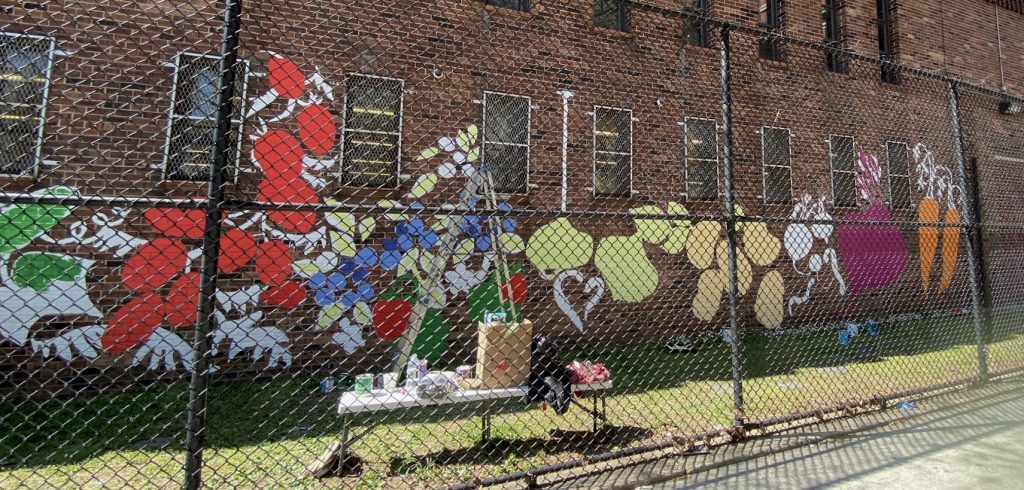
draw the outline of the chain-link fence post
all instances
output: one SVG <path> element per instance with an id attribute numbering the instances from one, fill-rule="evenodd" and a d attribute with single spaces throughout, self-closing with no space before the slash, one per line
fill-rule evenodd
<path id="1" fill-rule="evenodd" d="M 734 161 L 732 147 L 732 111 L 730 69 L 730 31 L 728 23 L 721 26 L 721 45 L 720 49 L 721 69 L 723 125 L 723 171 L 725 195 L 725 217 L 727 229 L 728 253 L 728 290 L 730 323 L 724 335 L 730 344 L 735 416 L 734 423 L 738 426 L 745 424 L 742 376 L 742 355 L 738 333 L 738 301 L 737 252 L 735 198 L 733 174 Z"/>
<path id="2" fill-rule="evenodd" d="M 210 374 L 209 361 L 211 354 L 215 296 L 217 284 L 219 245 L 221 230 L 221 209 L 224 198 L 227 179 L 227 149 L 230 142 L 237 58 L 240 32 L 241 0 L 227 0 L 223 16 L 224 28 L 220 51 L 216 126 L 213 134 L 212 163 L 210 171 L 203 240 L 198 315 L 194 340 L 194 351 L 196 355 L 190 382 L 186 442 L 185 489 L 197 489 L 201 487 L 202 453 L 205 441 L 206 415 L 206 406 Z"/>
<path id="3" fill-rule="evenodd" d="M 972 306 L 972 315 L 974 324 L 977 348 L 979 380 L 983 382 L 988 378 L 986 343 L 983 327 L 983 318 L 981 296 L 979 289 L 977 262 L 975 255 L 974 236 L 977 231 L 969 198 L 962 199 L 963 207 L 962 213 L 967 235 L 965 242 Z M 968 188 L 969 182 L 965 157 L 964 142 L 961 121 L 959 93 L 957 79 L 951 79 L 949 83 L 950 103 L 957 163 L 960 174 L 960 186 L 964 193 Z"/>

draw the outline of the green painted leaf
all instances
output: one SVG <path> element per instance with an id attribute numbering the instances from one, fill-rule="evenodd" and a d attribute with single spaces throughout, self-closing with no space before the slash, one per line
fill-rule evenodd
<path id="1" fill-rule="evenodd" d="M 61 220 L 69 215 L 71 210 L 68 206 L 45 204 L 15 204 L 4 209 L 0 216 L 0 254 L 9 254 L 24 247 L 57 225 Z"/>
<path id="2" fill-rule="evenodd" d="M 460 242 L 452 255 L 452 263 L 457 264 L 461 263 L 469 259 L 474 249 L 475 245 L 474 239 L 469 238 Z"/>
<path id="3" fill-rule="evenodd" d="M 52 285 L 54 281 L 72 282 L 82 276 L 85 272 L 79 260 L 73 257 L 61 254 L 31 252 L 22 255 L 14 263 L 12 272 L 14 283 L 20 287 L 30 287 L 40 292 L 48 290 Z"/>
<path id="4" fill-rule="evenodd" d="M 435 173 L 427 173 L 419 177 L 408 194 L 408 197 L 417 199 L 427 194 L 434 189 L 439 179 L 438 175 Z"/>
<path id="5" fill-rule="evenodd" d="M 466 160 L 468 163 L 472 163 L 476 162 L 479 158 L 481 154 L 481 146 L 476 146 L 471 149 L 467 154 Z"/>
<path id="6" fill-rule="evenodd" d="M 366 241 L 375 229 L 376 224 L 376 220 L 371 217 L 364 217 L 359 223 L 359 228 L 360 238 L 362 241 Z"/>
<path id="7" fill-rule="evenodd" d="M 426 312 L 419 332 L 413 344 L 412 353 L 421 359 L 426 359 L 432 364 L 439 362 L 448 349 L 450 332 L 450 326 L 438 310 L 431 309 Z"/>
<path id="8" fill-rule="evenodd" d="M 479 129 L 477 125 L 474 124 L 467 127 L 467 133 L 470 146 L 476 143 L 479 133 Z"/>
<path id="9" fill-rule="evenodd" d="M 467 131 L 460 131 L 456 138 L 456 143 L 459 150 L 467 154 L 472 144 L 470 141 L 470 137 Z M 475 126 L 471 126 L 470 128 L 475 128 Z"/>
<path id="10" fill-rule="evenodd" d="M 523 238 L 517 234 L 513 233 L 503 233 L 499 239 L 504 251 L 511 254 L 520 253 L 526 249 L 526 244 Z"/>
<path id="11" fill-rule="evenodd" d="M 330 327 L 342 317 L 345 312 L 345 308 L 340 303 L 336 302 L 322 309 L 316 324 L 321 329 L 325 329 Z"/>
<path id="12" fill-rule="evenodd" d="M 467 296 L 468 313 L 474 321 L 482 322 L 486 312 L 500 311 L 509 307 L 509 303 L 501 301 L 499 294 L 499 289 L 494 280 L 493 274 L 490 278 L 470 290 Z M 522 315 L 521 308 L 517 305 L 512 305 L 512 311 L 506 311 L 508 318 L 512 321 L 517 322 L 522 320 Z"/>
<path id="13" fill-rule="evenodd" d="M 332 231 L 329 234 L 333 249 L 342 257 L 354 257 L 356 253 L 356 245 L 353 237 L 349 234 Z"/>
<path id="14" fill-rule="evenodd" d="M 432 146 L 425 149 L 417 156 L 416 160 L 419 161 L 430 159 L 439 154 L 441 150 L 437 146 Z"/>

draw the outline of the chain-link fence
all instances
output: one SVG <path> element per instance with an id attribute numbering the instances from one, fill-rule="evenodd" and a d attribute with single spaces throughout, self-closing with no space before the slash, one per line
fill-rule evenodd
<path id="1" fill-rule="evenodd" d="M 798 422 L 848 414 L 1018 371 L 1024 364 L 1018 276 L 1020 218 L 1015 211 L 1024 124 L 1010 113 L 1021 101 L 976 86 L 842 50 L 836 40 L 819 45 L 779 35 L 780 12 L 763 10 L 764 30 L 710 20 L 701 1 L 688 8 L 644 2 L 265 2 L 39 2 L 0 8 L 0 374 L 0 486 L 429 487 L 523 481 L 531 485 L 627 460 L 683 455 Z"/>

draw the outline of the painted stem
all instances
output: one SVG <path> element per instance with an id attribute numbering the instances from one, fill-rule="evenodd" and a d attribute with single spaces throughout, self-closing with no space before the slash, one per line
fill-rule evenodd
<path id="1" fill-rule="evenodd" d="M 961 228 L 954 226 L 948 226 L 943 228 L 942 245 L 942 273 L 939 286 L 940 292 L 945 292 L 951 285 L 957 264 L 959 243 Z M 945 221 L 947 225 L 961 223 L 960 215 L 957 209 L 953 208 L 949 208 L 946 212 Z"/>

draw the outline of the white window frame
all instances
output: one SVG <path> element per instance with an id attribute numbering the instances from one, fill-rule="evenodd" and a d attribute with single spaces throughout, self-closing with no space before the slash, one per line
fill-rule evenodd
<path id="1" fill-rule="evenodd" d="M 633 173 L 634 127 L 633 110 L 610 106 L 594 105 L 592 113 L 592 191 L 593 197 L 622 198 L 631 197 L 633 193 Z M 629 178 L 627 192 L 622 195 L 600 194 L 597 191 L 597 175 L 596 171 L 597 163 L 597 115 L 599 110 L 604 110 L 626 112 L 630 121 L 629 132 L 629 143 L 630 141 L 629 153 L 613 152 L 609 152 L 605 151 L 601 152 L 620 156 L 625 155 L 629 157 Z"/>
<path id="2" fill-rule="evenodd" d="M 201 120 L 189 116 L 175 113 L 177 101 L 179 82 L 179 76 L 182 66 L 182 58 L 186 57 L 219 60 L 219 56 L 189 51 L 182 51 L 175 55 L 173 65 L 172 89 L 170 96 L 170 106 L 168 110 L 168 121 L 165 134 L 165 144 L 163 150 L 162 180 L 170 180 L 169 171 L 173 126 L 176 121 L 183 119 Z M 239 174 L 244 131 L 245 107 L 243 106 L 238 119 L 231 118 L 230 123 L 237 135 L 234 161 L 228 164 L 229 181 L 236 182 Z M 235 98 L 241 100 L 244 104 L 246 100 L 250 70 L 249 62 L 243 58 L 237 61 L 242 64 L 242 94 L 235 94 Z M 174 178 L 175 182 L 200 182 L 199 180 Z"/>
<path id="3" fill-rule="evenodd" d="M 14 32 L 2 31 L 0 35 L 9 38 L 26 38 L 38 41 L 49 41 L 47 52 L 47 61 L 42 101 L 38 111 L 39 123 L 34 144 L 34 160 L 31 168 L 23 170 L 17 173 L 0 173 L 0 175 L 15 176 L 25 174 L 37 177 L 42 163 L 42 149 L 45 136 L 45 127 L 48 107 L 50 100 L 50 90 L 52 85 L 54 64 L 57 53 L 55 37 Z"/>
<path id="4" fill-rule="evenodd" d="M 830 133 L 827 140 L 829 155 L 830 185 L 832 193 L 832 203 L 834 207 L 852 208 L 857 206 L 857 198 L 858 192 L 856 188 L 856 179 L 857 175 L 856 166 L 858 165 L 857 158 L 857 146 L 856 139 L 852 136 Z M 845 138 L 851 140 L 851 151 L 853 151 L 853 163 L 854 169 L 848 171 L 835 169 L 835 159 L 836 155 L 833 149 L 833 138 Z M 836 185 L 835 176 L 837 173 L 842 174 L 852 174 L 854 181 L 854 202 L 850 204 L 841 204 L 836 201 Z"/>
<path id="5" fill-rule="evenodd" d="M 689 169 L 690 155 L 688 154 L 689 142 L 685 140 L 689 135 L 689 127 L 690 121 L 697 121 L 710 122 L 714 125 L 715 129 L 714 133 L 715 137 L 715 159 L 716 177 L 715 182 L 716 194 L 716 199 L 721 197 L 721 160 L 719 148 L 720 143 L 719 138 L 720 127 L 715 119 L 711 118 L 685 117 L 683 125 L 684 151 L 684 183 L 687 201 L 694 201 L 691 195 L 689 185 Z M 695 161 L 708 162 L 711 160 L 705 159 L 699 159 L 695 158 Z M 701 198 L 700 201 L 707 201 L 707 199 Z"/>
<path id="6" fill-rule="evenodd" d="M 342 99 L 343 109 L 343 114 L 340 150 L 338 158 L 338 173 L 337 177 L 342 186 L 348 187 L 372 189 L 396 189 L 401 186 L 402 176 L 402 168 L 404 121 L 404 111 L 405 79 L 354 72 L 350 72 L 346 78 L 345 89 L 345 94 Z M 383 80 L 398 82 L 399 88 L 398 127 L 396 132 L 369 131 L 349 128 L 348 123 L 349 117 L 347 100 L 349 95 L 348 82 L 354 77 Z M 397 136 L 396 142 L 397 148 L 396 156 L 394 186 L 369 186 L 354 184 L 349 181 L 345 180 L 345 149 L 349 135 L 354 133 L 375 134 L 380 135 Z"/>
<path id="7" fill-rule="evenodd" d="M 759 130 L 761 142 L 762 184 L 762 202 L 766 205 L 776 205 L 787 204 L 780 202 L 769 202 L 768 198 L 767 177 L 767 167 L 783 167 L 789 169 L 790 183 L 790 202 L 792 202 L 794 194 L 793 181 L 793 142 L 793 134 L 791 128 L 774 126 L 762 125 Z M 766 137 L 765 139 L 766 129 L 786 131 L 788 138 L 788 153 L 787 160 L 788 164 L 784 166 L 774 165 L 769 165 L 765 157 Z"/>
<path id="8" fill-rule="evenodd" d="M 913 183 L 911 179 L 912 171 L 912 163 L 911 150 L 908 143 L 904 141 L 889 140 L 885 142 L 886 157 L 888 178 L 889 204 L 891 210 L 904 209 L 909 209 L 913 207 Z M 904 147 L 906 158 L 907 174 L 894 174 L 891 165 L 891 158 L 890 145 L 896 145 Z M 907 207 L 903 207 L 897 208 L 893 200 L 893 181 L 894 177 L 906 178 L 907 191 L 909 201 Z"/>
<path id="9" fill-rule="evenodd" d="M 532 101 L 531 97 L 522 95 L 495 91 L 484 91 L 483 105 L 483 118 L 480 155 L 483 164 L 487 165 L 486 156 L 487 143 L 509 146 L 526 147 L 526 171 L 525 188 L 523 192 L 498 192 L 499 194 L 508 195 L 528 195 L 530 187 L 530 173 L 532 133 Z M 526 144 L 499 142 L 488 142 L 487 137 L 486 123 L 487 119 L 487 99 L 489 95 L 493 95 L 501 97 L 509 97 L 525 99 L 527 104 L 526 137 Z"/>

